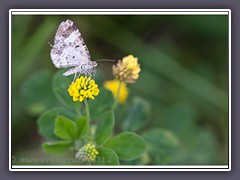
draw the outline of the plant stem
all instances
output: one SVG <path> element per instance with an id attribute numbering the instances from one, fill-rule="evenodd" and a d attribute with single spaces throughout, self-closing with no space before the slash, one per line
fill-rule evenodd
<path id="1" fill-rule="evenodd" d="M 119 81 L 118 90 L 117 91 L 117 95 L 115 99 L 114 103 L 112 107 L 112 110 L 115 110 L 118 104 L 119 97 L 120 93 L 121 85 L 122 85 L 122 81 L 120 79 Z"/>
<path id="2" fill-rule="evenodd" d="M 88 99 L 84 99 L 85 106 L 86 114 L 87 117 L 90 121 L 90 113 L 89 106 L 87 100 Z"/>

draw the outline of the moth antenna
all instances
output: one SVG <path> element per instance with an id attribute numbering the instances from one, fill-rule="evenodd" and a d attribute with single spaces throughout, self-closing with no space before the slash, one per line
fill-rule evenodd
<path id="1" fill-rule="evenodd" d="M 94 60 L 97 61 L 108 61 L 115 62 L 115 60 L 105 59 L 100 59 L 98 60 Z"/>
<path id="2" fill-rule="evenodd" d="M 49 41 L 48 43 L 52 48 L 53 46 Z"/>

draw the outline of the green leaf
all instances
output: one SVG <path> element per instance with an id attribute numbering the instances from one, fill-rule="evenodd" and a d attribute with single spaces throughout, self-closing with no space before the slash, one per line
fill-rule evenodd
<path id="1" fill-rule="evenodd" d="M 130 132 L 124 132 L 113 137 L 108 141 L 106 142 L 105 147 L 108 147 L 114 150 L 117 154 L 120 160 L 130 160 L 135 159 L 142 155 L 144 152 L 146 148 L 146 142 L 141 137 L 134 133 Z"/>
<path id="2" fill-rule="evenodd" d="M 50 153 L 62 153 L 66 151 L 68 149 L 73 145 L 73 143 L 69 141 L 60 141 L 56 142 L 48 142 L 43 144 L 42 146 L 45 152 Z"/>
<path id="3" fill-rule="evenodd" d="M 78 117 L 76 121 L 78 130 L 77 137 L 77 139 L 79 139 L 87 135 L 89 130 L 89 122 L 87 118 L 85 117 L 79 117 L 79 119 Z"/>
<path id="4" fill-rule="evenodd" d="M 95 165 L 119 165 L 119 160 L 117 155 L 114 151 L 114 150 L 107 148 L 102 147 L 102 148 L 97 149 L 97 150 L 99 153 L 97 157 L 96 156 L 96 160 Z"/>
<path id="5" fill-rule="evenodd" d="M 113 105 L 114 100 L 113 96 L 111 92 L 103 88 L 100 88 L 100 92 L 99 95 L 94 99 L 96 100 L 89 100 L 89 106 L 91 115 L 91 119 L 99 119 L 99 118 L 103 113 L 104 112 L 111 109 L 112 103 Z"/>
<path id="6" fill-rule="evenodd" d="M 53 93 L 52 88 L 52 75 L 49 71 L 44 69 L 37 72 L 30 76 L 29 77 L 24 83 L 21 89 L 21 94 L 23 98 L 24 102 L 23 105 L 27 112 L 31 115 L 38 115 L 51 107 L 52 107 L 57 104 L 57 100 Z"/>
<path id="7" fill-rule="evenodd" d="M 100 145 L 102 144 L 108 139 L 112 132 L 114 124 L 114 113 L 113 111 L 109 111 L 105 113 L 104 113 L 100 119 L 102 120 L 98 121 L 101 123 L 97 126 L 96 135 L 96 142 Z"/>
<path id="8" fill-rule="evenodd" d="M 148 143 L 148 150 L 154 164 L 167 164 L 171 161 L 171 157 L 172 157 L 178 145 L 178 141 L 176 137 L 169 131 L 163 129 L 155 128 L 157 129 L 154 128 L 143 133 L 142 136 Z"/>
<path id="9" fill-rule="evenodd" d="M 55 134 L 59 137 L 63 139 L 69 140 L 76 139 L 77 135 L 77 127 L 75 123 L 71 120 L 63 116 L 60 116 L 56 118 L 55 125 L 54 134 Z"/>
<path id="10" fill-rule="evenodd" d="M 69 95 L 68 90 L 68 89 L 71 84 L 73 80 L 73 76 L 63 76 L 64 71 L 67 71 L 65 70 L 60 70 L 54 75 L 53 84 L 53 90 L 56 96 L 62 104 L 66 106 L 68 108 L 73 109 L 71 110 L 81 109 L 82 105 L 82 103 L 78 102 L 74 102 L 72 98 L 73 97 Z"/>
<path id="11" fill-rule="evenodd" d="M 124 131 L 133 131 L 135 132 L 140 130 L 145 127 L 148 122 L 149 122 L 149 118 L 151 113 L 151 107 L 148 101 L 140 97 L 134 97 L 132 101 L 128 106 L 126 109 L 128 111 L 124 113 L 124 120 L 121 124 L 122 127 Z"/>
<path id="12" fill-rule="evenodd" d="M 51 140 L 59 140 L 59 139 L 54 133 L 55 123 L 55 119 L 59 116 L 61 115 L 71 119 L 73 119 L 75 118 L 75 114 L 63 108 L 57 107 L 59 108 L 54 108 L 41 114 L 37 121 L 38 125 L 38 129 L 40 134 L 44 137 Z"/>

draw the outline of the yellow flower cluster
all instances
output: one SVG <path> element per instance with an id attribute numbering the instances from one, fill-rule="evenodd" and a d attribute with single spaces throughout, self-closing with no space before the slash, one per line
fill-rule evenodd
<path id="1" fill-rule="evenodd" d="M 104 83 L 104 87 L 112 92 L 115 98 L 117 98 L 117 94 L 118 96 L 118 102 L 121 104 L 123 104 L 126 100 L 128 96 L 128 90 L 125 83 L 123 81 L 121 84 L 120 90 L 119 88 L 120 82 L 119 80 L 111 80 L 109 81 L 105 81 Z M 118 94 L 118 88 L 119 90 L 119 95 Z"/>
<path id="2" fill-rule="evenodd" d="M 81 102 L 86 98 L 94 99 L 94 96 L 97 96 L 99 93 L 100 92 L 97 84 L 95 84 L 95 81 L 90 77 L 81 76 L 74 82 L 70 85 L 68 89 L 69 95 L 73 97 L 73 101 L 79 101 Z"/>
<path id="3" fill-rule="evenodd" d="M 128 96 L 128 90 L 126 84 L 127 83 L 135 83 L 139 76 L 139 72 L 141 71 L 140 66 L 138 62 L 138 58 L 137 58 L 132 55 L 128 55 L 121 60 L 119 60 L 117 64 L 113 66 L 113 75 L 115 76 L 115 80 L 106 81 L 104 84 L 104 87 L 112 92 L 114 96 L 120 104 L 123 104 L 126 100 Z"/>
<path id="4" fill-rule="evenodd" d="M 78 152 L 76 155 L 76 158 L 82 161 L 88 161 L 93 162 L 96 158 L 99 153 L 98 152 L 95 147 L 95 145 L 91 145 L 89 142 L 88 144 L 83 146 Z"/>
<path id="5" fill-rule="evenodd" d="M 139 72 L 141 71 L 140 66 L 138 62 L 138 58 L 137 58 L 132 55 L 128 55 L 122 59 L 122 61 L 119 60 L 117 64 L 113 66 L 113 73 L 117 80 L 121 80 L 126 82 L 127 83 L 135 83 L 139 76 Z"/>

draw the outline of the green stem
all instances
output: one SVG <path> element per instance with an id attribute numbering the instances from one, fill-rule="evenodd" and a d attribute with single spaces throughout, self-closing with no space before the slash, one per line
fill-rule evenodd
<path id="1" fill-rule="evenodd" d="M 116 97 L 113 105 L 112 108 L 113 112 L 115 110 L 118 104 L 119 97 L 120 93 L 121 85 L 122 85 L 122 81 L 120 79 L 117 92 L 117 96 Z"/>
<path id="2" fill-rule="evenodd" d="M 89 106 L 87 100 L 88 99 L 84 99 L 85 106 L 86 114 L 87 117 L 90 121 L 90 113 Z"/>

